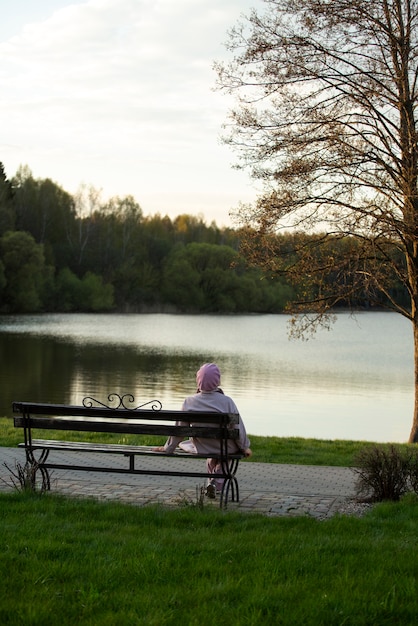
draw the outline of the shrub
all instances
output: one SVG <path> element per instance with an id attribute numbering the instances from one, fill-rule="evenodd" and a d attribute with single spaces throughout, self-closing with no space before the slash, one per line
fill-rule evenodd
<path id="1" fill-rule="evenodd" d="M 411 455 L 410 466 L 410 484 L 413 491 L 418 495 L 418 449 L 415 453 Z"/>
<path id="2" fill-rule="evenodd" d="M 397 501 L 409 490 L 413 452 L 408 449 L 402 449 L 393 445 L 377 445 L 362 449 L 356 456 L 353 471 L 358 474 L 355 486 L 357 495 L 369 498 L 374 501 L 392 500 Z M 418 468 L 418 456 L 415 455 L 415 487 Z"/>

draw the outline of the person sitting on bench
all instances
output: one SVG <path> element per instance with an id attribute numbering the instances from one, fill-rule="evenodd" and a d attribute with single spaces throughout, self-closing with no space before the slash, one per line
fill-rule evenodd
<path id="1" fill-rule="evenodd" d="M 201 366 L 196 375 L 197 393 L 185 399 L 182 406 L 182 411 L 210 411 L 230 413 L 235 413 L 239 415 L 239 421 L 237 426 L 240 435 L 238 440 L 230 440 L 228 444 L 228 453 L 233 454 L 241 452 L 246 457 L 250 457 L 252 453 L 244 424 L 234 401 L 221 390 L 220 386 L 221 374 L 218 366 L 214 363 L 206 363 Z M 195 437 L 186 441 L 182 441 L 181 437 L 168 437 L 164 446 L 157 447 L 154 451 L 173 453 L 177 446 L 187 452 L 196 454 L 219 453 L 219 441 Z M 219 458 L 207 458 L 206 464 L 208 473 L 213 474 L 214 478 L 209 480 L 206 489 L 206 495 L 211 498 L 215 498 L 216 491 L 222 491 L 223 479 L 216 479 L 216 474 L 223 473 Z M 189 423 L 180 421 L 179 425 Z"/>

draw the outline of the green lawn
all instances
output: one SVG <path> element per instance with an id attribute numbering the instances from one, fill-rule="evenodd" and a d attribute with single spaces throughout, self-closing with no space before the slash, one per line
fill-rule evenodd
<path id="1" fill-rule="evenodd" d="M 214 625 L 307 625 L 340 626 L 416 624 L 418 611 L 418 551 L 417 542 L 418 498 L 411 493 L 400 502 L 378 504 L 362 518 L 339 516 L 321 521 L 306 517 L 277 518 L 251 513 L 231 512 L 185 502 L 174 508 L 159 506 L 136 507 L 119 503 L 72 499 L 55 495 L 12 492 L 0 494 L 0 624 L 15 626 L 39 626 Z M 270 437 L 252 437 L 253 461 L 351 466 L 357 452 L 368 444 L 362 442 Z M 14 430 L 12 420 L 3 418 L 0 422 L 0 446 L 16 446 L 23 434 Z M 135 438 L 138 443 L 150 443 L 149 439 Z M 76 434 L 61 433 L 63 439 Z"/>
<path id="2" fill-rule="evenodd" d="M 418 610 L 418 550 L 416 537 L 418 513 L 417 498 L 411 496 L 400 502 L 376 505 L 364 518 L 336 517 L 322 522 L 309 518 L 270 518 L 255 514 L 224 512 L 211 507 L 186 506 L 173 509 L 152 506 L 143 508 L 115 503 L 68 499 L 56 495 L 0 494 L 0 624 L 15 626 L 51 626 L 202 625 L 339 625 L 416 625 Z"/>

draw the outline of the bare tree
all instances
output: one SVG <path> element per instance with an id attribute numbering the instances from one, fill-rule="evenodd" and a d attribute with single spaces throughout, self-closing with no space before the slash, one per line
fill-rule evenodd
<path id="1" fill-rule="evenodd" d="M 216 65 L 219 88 L 235 95 L 238 106 L 231 112 L 229 128 L 225 141 L 238 151 L 240 167 L 248 168 L 254 178 L 262 181 L 263 191 L 254 206 L 240 206 L 236 213 L 237 222 L 248 226 L 254 238 L 247 243 L 254 254 L 274 271 L 287 271 L 304 278 L 303 299 L 293 307 L 298 312 L 307 311 L 310 315 L 301 317 L 302 323 L 322 323 L 338 301 L 354 302 L 357 293 L 400 313 L 412 322 L 415 352 L 415 406 L 410 442 L 418 442 L 418 261 L 417 120 L 418 0 L 264 0 L 265 11 L 254 10 L 229 33 L 228 47 L 232 54 L 230 63 Z M 292 254 L 285 256 L 277 232 L 291 228 L 298 234 Z M 395 281 L 402 284 L 408 295 L 406 304 L 392 287 Z M 324 280 L 331 271 L 341 279 L 334 282 Z M 337 241 L 345 244 L 335 252 Z"/>
<path id="2" fill-rule="evenodd" d="M 76 238 L 71 241 L 71 232 L 68 233 L 71 245 L 76 253 L 76 264 L 81 267 L 85 251 L 89 243 L 93 226 L 93 219 L 94 213 L 100 209 L 100 201 L 101 191 L 90 185 L 82 183 L 74 197 L 75 209 L 77 216 L 77 221 Z"/>

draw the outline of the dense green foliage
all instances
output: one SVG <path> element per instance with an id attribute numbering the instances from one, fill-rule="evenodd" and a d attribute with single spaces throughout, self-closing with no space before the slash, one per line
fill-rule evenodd
<path id="1" fill-rule="evenodd" d="M 21 168 L 12 180 L 8 180 L 0 163 L 0 313 L 20 313 L 42 311 L 126 311 L 169 310 L 189 312 L 281 312 L 293 290 L 281 279 L 267 280 L 261 270 L 249 268 L 240 253 L 240 232 L 227 228 L 218 228 L 216 224 L 206 225 L 201 217 L 182 215 L 173 220 L 159 215 L 145 217 L 140 207 L 132 197 L 114 198 L 103 204 L 95 190 L 82 188 L 74 198 L 50 180 L 35 180 L 28 168 Z"/>
<path id="2" fill-rule="evenodd" d="M 246 230 L 217 227 L 215 223 L 207 225 L 200 216 L 182 215 L 172 220 L 165 215 L 144 216 L 140 206 L 132 197 L 114 198 L 103 204 L 96 190 L 82 188 L 76 196 L 72 196 L 50 180 L 35 180 L 28 168 L 23 168 L 9 181 L 0 162 L 0 313 L 99 311 L 137 312 L 160 311 L 235 313 L 253 312 L 274 313 L 283 312 L 290 301 L 306 297 L 307 289 L 311 298 L 340 282 L 345 286 L 355 280 L 354 274 L 333 272 L 319 284 L 309 280 L 309 271 L 292 273 L 291 268 L 304 247 L 306 235 L 285 233 L 274 237 L 275 257 L 273 267 L 263 267 L 263 263 L 253 263 L 252 255 L 247 248 L 250 233 Z M 344 254 L 345 247 L 356 245 L 353 241 L 336 240 L 317 247 L 318 260 L 323 257 L 335 259 Z M 335 302 L 340 306 L 367 306 L 368 300 L 343 297 Z M 257 251 L 256 241 L 250 237 L 252 252 Z M 389 289 L 399 289 L 395 279 Z"/>
<path id="3" fill-rule="evenodd" d="M 0 623 L 9 626 L 71 624 L 87 625 L 164 624 L 213 625 L 221 621 L 230 625 L 259 625 L 415 624 L 418 607 L 417 588 L 416 500 L 377 506 L 362 519 L 339 516 L 323 522 L 307 518 L 272 518 L 254 514 L 226 513 L 212 507 L 185 506 L 171 510 L 160 507 L 139 507 L 110 503 L 14 493 L 0 495 L 1 586 L 0 595 Z"/>

